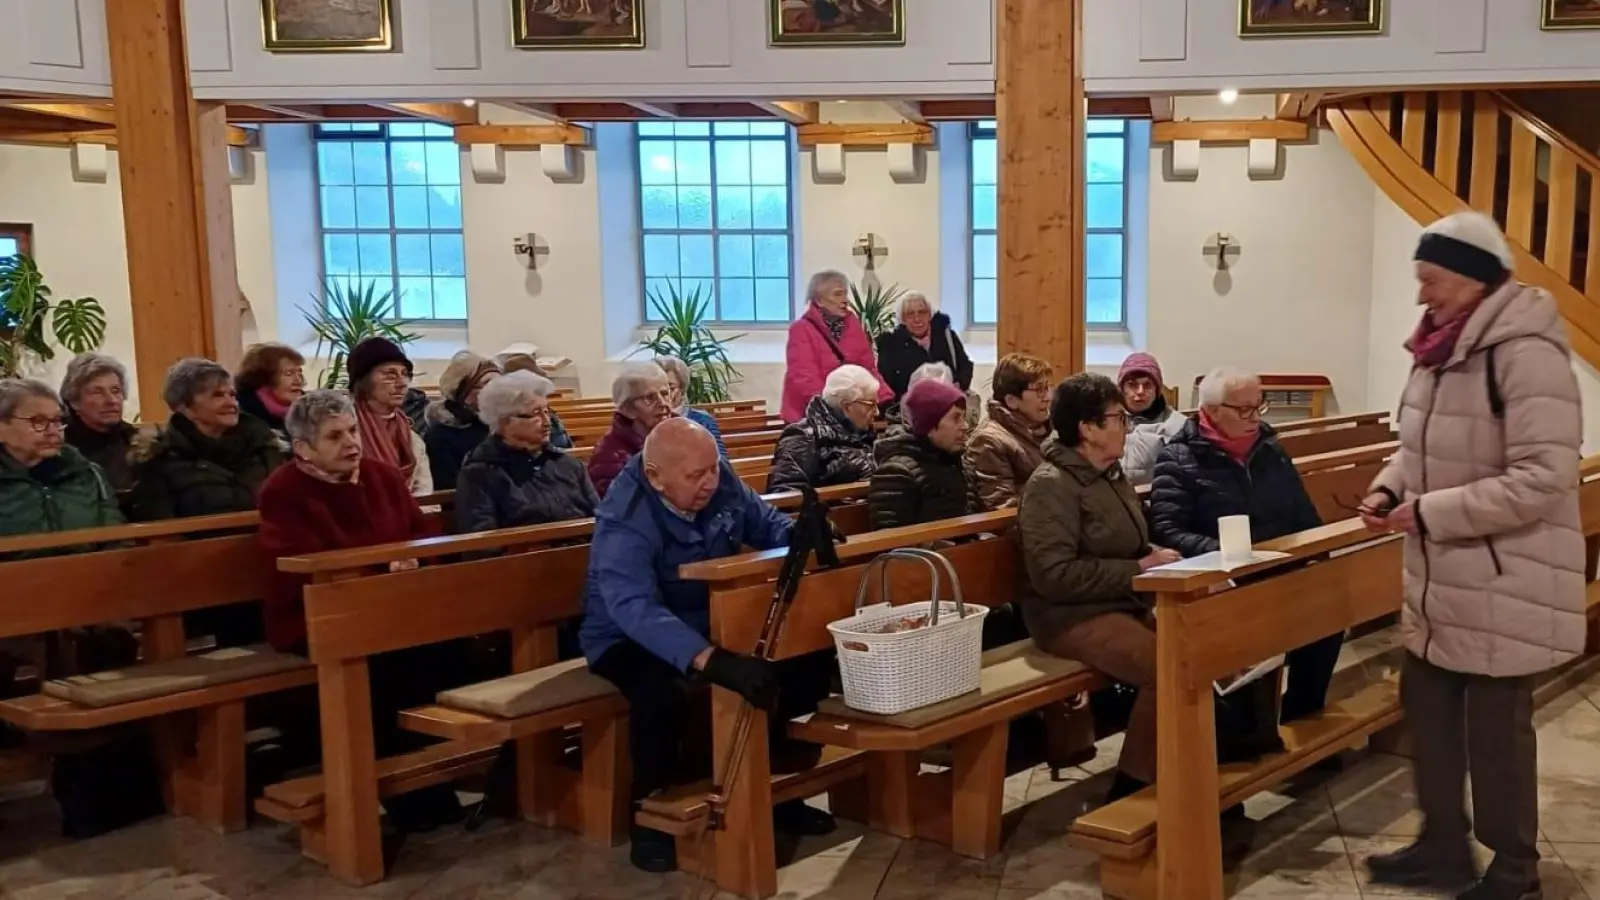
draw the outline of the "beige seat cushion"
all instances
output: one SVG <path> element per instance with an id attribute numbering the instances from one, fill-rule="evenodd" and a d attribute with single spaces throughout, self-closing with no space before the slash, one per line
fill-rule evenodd
<path id="1" fill-rule="evenodd" d="M 617 689 L 608 681 L 590 672 L 581 658 L 493 680 L 442 692 L 437 695 L 437 702 L 444 706 L 504 718 L 516 718 L 544 712 L 617 693 Z"/>
<path id="2" fill-rule="evenodd" d="M 178 659 L 149 663 L 45 682 L 41 690 L 47 695 L 92 708 L 111 706 L 309 667 L 311 663 L 305 658 L 279 652 L 265 645 L 225 648 Z"/>

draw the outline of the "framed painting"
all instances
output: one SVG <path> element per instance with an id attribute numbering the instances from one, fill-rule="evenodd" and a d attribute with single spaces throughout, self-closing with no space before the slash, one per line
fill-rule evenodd
<path id="1" fill-rule="evenodd" d="M 273 52 L 316 51 L 387 51 L 392 49 L 394 36 L 391 0 L 261 0 L 264 49 Z"/>
<path id="2" fill-rule="evenodd" d="M 511 0 L 514 47 L 529 49 L 546 49 L 553 48 L 636 49 L 645 47 L 644 0 Z"/>
<path id="3" fill-rule="evenodd" d="M 770 46 L 904 45 L 905 41 L 905 0 L 769 0 Z"/>
<path id="4" fill-rule="evenodd" d="M 1370 35 L 1383 33 L 1385 0 L 1239 0 L 1239 36 L 1245 37 Z"/>
<path id="5" fill-rule="evenodd" d="M 1600 29 L 1600 0 L 1543 0 L 1543 10 L 1541 27 L 1546 30 Z"/>

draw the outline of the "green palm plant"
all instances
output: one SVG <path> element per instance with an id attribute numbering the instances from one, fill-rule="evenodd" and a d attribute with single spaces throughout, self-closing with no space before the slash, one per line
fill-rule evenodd
<path id="1" fill-rule="evenodd" d="M 711 302 L 698 285 L 685 295 L 669 282 L 665 291 L 648 290 L 645 299 L 661 323 L 652 337 L 642 341 L 636 353 L 649 351 L 652 355 L 678 357 L 689 366 L 691 378 L 686 390 L 686 402 L 696 404 L 731 400 L 731 387 L 740 380 L 740 374 L 728 358 L 727 345 L 745 335 L 740 334 L 725 338 L 715 337 L 707 323 Z"/>
<path id="2" fill-rule="evenodd" d="M 46 363 L 55 357 L 54 342 L 74 354 L 92 351 L 103 343 L 107 323 L 104 309 L 96 298 L 54 299 L 31 255 L 20 253 L 0 259 L 0 377 L 18 377 L 30 356 Z"/>
<path id="3" fill-rule="evenodd" d="M 318 338 L 316 358 L 323 358 L 324 348 L 328 350 L 328 367 L 321 372 L 320 387 L 333 389 L 346 387 L 346 360 L 349 353 L 360 341 L 374 336 L 387 338 L 402 347 L 419 339 L 420 335 L 407 329 L 414 323 L 397 317 L 397 304 L 392 289 L 379 293 L 376 280 L 358 282 L 326 278 L 320 295 L 313 293 L 314 306 L 300 310 L 303 319 Z"/>
<path id="4" fill-rule="evenodd" d="M 869 339 L 875 341 L 880 336 L 894 329 L 898 301 L 908 292 L 896 284 L 885 287 L 873 280 L 863 289 L 852 283 L 850 287 L 852 309 L 861 321 Z"/>

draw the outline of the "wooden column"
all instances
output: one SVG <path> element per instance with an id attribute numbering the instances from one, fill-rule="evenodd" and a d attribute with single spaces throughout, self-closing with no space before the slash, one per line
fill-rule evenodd
<path id="1" fill-rule="evenodd" d="M 1059 378 L 1083 370 L 1085 355 L 1085 238 L 1083 212 L 1085 102 L 1081 69 L 1081 0 L 1000 0 L 996 75 L 998 140 L 998 352 L 1027 352 L 1051 361 Z"/>
<path id="2" fill-rule="evenodd" d="M 233 369 L 242 353 L 242 305 L 235 264 L 225 111 L 221 104 L 195 104 L 190 88 L 183 17 L 183 0 L 121 0 L 105 4 L 132 308 L 132 318 L 141 418 L 157 422 L 167 415 L 160 393 L 165 371 L 177 358 L 205 355 Z"/>

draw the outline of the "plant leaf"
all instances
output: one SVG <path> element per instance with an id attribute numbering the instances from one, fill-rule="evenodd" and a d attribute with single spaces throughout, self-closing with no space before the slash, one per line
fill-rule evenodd
<path id="1" fill-rule="evenodd" d="M 51 323 L 53 332 L 58 342 L 75 354 L 85 353 L 99 346 L 104 339 L 107 321 L 104 310 L 95 298 L 88 297 L 74 300 L 64 300 L 54 306 Z"/>

